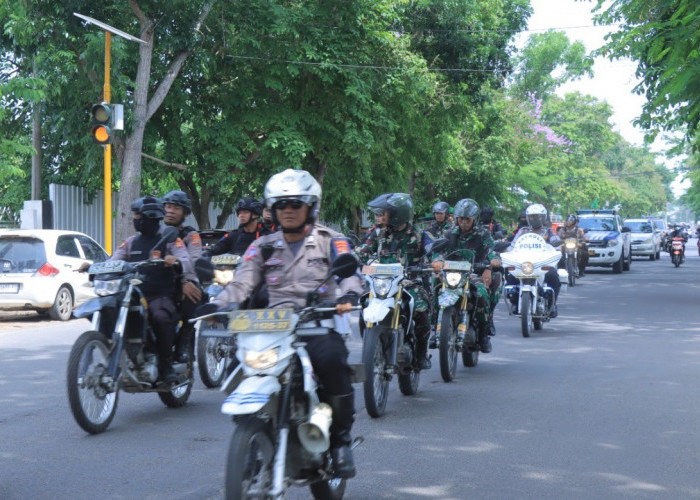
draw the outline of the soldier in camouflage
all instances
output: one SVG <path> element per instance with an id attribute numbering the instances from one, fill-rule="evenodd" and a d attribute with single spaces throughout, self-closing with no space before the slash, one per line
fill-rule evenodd
<path id="1" fill-rule="evenodd" d="M 455 206 L 454 215 L 458 224 L 447 236 L 449 243 L 448 247 L 441 255 L 435 256 L 431 265 L 437 272 L 442 269 L 444 255 L 451 254 L 451 258 L 459 258 L 472 261 L 476 272 L 481 267 L 485 267 L 481 275 L 481 280 L 474 282 L 477 293 L 477 304 L 476 318 L 478 325 L 479 344 L 481 352 L 488 353 L 492 350 L 490 336 L 494 333 L 492 327 L 492 316 L 500 294 L 498 286 L 493 283 L 492 272 L 501 270 L 501 262 L 493 251 L 494 241 L 488 229 L 476 224 L 479 213 L 479 206 L 473 199 L 461 199 Z"/>
<path id="2" fill-rule="evenodd" d="M 413 210 L 412 200 L 408 194 L 400 193 L 394 193 L 387 196 L 383 195 L 383 201 L 381 207 L 374 208 L 383 208 L 387 218 L 387 227 L 378 232 L 372 232 L 365 243 L 357 248 L 357 254 L 363 261 L 367 261 L 370 257 L 377 257 L 381 263 L 394 263 L 399 262 L 407 266 L 418 266 L 422 261 L 422 253 L 419 236 L 411 221 Z M 428 295 L 421 281 L 415 281 L 406 289 L 413 298 L 415 307 L 414 312 L 415 330 L 417 339 L 417 353 L 420 369 L 430 369 L 431 363 L 428 354 L 428 339 L 430 330 Z"/>

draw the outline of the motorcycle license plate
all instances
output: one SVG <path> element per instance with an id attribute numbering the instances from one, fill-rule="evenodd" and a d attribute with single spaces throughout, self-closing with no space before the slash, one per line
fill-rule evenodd
<path id="1" fill-rule="evenodd" d="M 591 256 L 595 256 L 595 251 L 593 250 L 588 250 L 589 255 Z"/>
<path id="2" fill-rule="evenodd" d="M 272 308 L 266 309 L 235 311 L 230 314 L 228 328 L 230 332 L 239 333 L 271 333 L 288 331 L 291 327 L 292 315 L 294 311 L 290 308 Z"/>

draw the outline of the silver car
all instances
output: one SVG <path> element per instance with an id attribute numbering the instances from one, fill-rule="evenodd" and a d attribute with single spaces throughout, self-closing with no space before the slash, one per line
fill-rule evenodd
<path id="1" fill-rule="evenodd" d="M 661 231 L 657 230 L 652 220 L 640 218 L 641 219 L 625 219 L 625 226 L 629 227 L 631 231 L 631 243 L 632 255 L 637 256 L 648 256 L 651 261 L 660 258 L 661 246 Z"/>

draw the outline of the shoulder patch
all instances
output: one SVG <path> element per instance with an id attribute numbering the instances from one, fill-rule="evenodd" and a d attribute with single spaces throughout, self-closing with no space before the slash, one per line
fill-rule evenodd
<path id="1" fill-rule="evenodd" d="M 175 240 L 174 244 L 175 248 L 184 248 L 185 246 L 183 241 L 181 241 L 183 240 L 179 238 Z"/>
<path id="2" fill-rule="evenodd" d="M 258 255 L 258 249 L 257 245 L 250 245 L 246 251 L 244 255 L 244 259 L 245 261 L 249 261 L 254 258 Z"/>
<path id="3" fill-rule="evenodd" d="M 119 246 L 119 248 L 121 248 L 126 247 L 127 243 L 126 240 L 122 242 Z"/>
<path id="4" fill-rule="evenodd" d="M 193 246 L 201 246 L 202 242 L 199 233 L 195 232 L 191 232 L 193 233 L 190 233 L 190 241 Z"/>
<path id="5" fill-rule="evenodd" d="M 336 253 L 338 254 L 349 253 L 350 249 L 349 241 L 345 239 L 339 239 L 335 238 L 332 240 L 332 244 Z"/>

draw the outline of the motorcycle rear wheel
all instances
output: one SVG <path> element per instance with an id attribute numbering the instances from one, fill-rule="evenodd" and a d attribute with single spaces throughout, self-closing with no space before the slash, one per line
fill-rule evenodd
<path id="1" fill-rule="evenodd" d="M 67 375 L 67 389 L 69 402 L 72 414 L 80 427 L 90 434 L 97 434 L 105 431 L 110 424 L 115 414 L 118 400 L 118 390 L 114 392 L 107 392 L 106 388 L 101 385 L 102 376 L 106 373 L 109 362 L 109 344 L 107 339 L 100 333 L 96 331 L 87 331 L 80 336 L 72 347 L 68 362 Z"/>
<path id="2" fill-rule="evenodd" d="M 457 362 L 458 352 L 456 348 L 456 340 L 457 340 L 455 324 L 455 312 L 454 307 L 448 307 L 443 311 L 440 334 L 439 356 L 441 376 L 445 382 L 450 382 L 455 378 Z"/>
<path id="3" fill-rule="evenodd" d="M 474 349 L 465 345 L 462 351 L 462 355 L 463 365 L 466 367 L 473 367 L 477 366 L 480 352 L 478 348 Z M 467 337 L 472 338 L 476 338 L 476 332 L 473 326 L 469 325 L 469 332 Z"/>
<path id="4" fill-rule="evenodd" d="M 531 314 L 531 297 L 529 292 L 522 294 L 521 299 L 520 309 L 521 317 L 521 325 L 522 333 L 523 337 L 530 337 L 533 329 L 533 320 Z"/>
<path id="5" fill-rule="evenodd" d="M 229 446 L 227 458 L 225 477 L 225 499 L 230 500 L 238 500 L 246 498 L 267 498 L 272 484 L 272 473 L 275 450 L 273 440 L 269 434 L 267 425 L 261 420 L 251 416 L 237 420 Z"/>
<path id="6" fill-rule="evenodd" d="M 567 259 L 566 269 L 568 273 L 568 284 L 570 287 L 574 287 L 576 278 L 575 273 L 575 263 L 573 257 L 569 256 Z"/>
<path id="7" fill-rule="evenodd" d="M 362 362 L 365 368 L 365 380 L 363 384 L 364 399 L 366 410 L 369 416 L 373 418 L 379 418 L 384 414 L 388 396 L 388 390 L 389 380 L 386 375 L 388 362 L 384 346 L 381 337 L 382 327 L 372 327 L 366 329 L 364 333 L 363 339 Z"/>
<path id="8" fill-rule="evenodd" d="M 399 388 L 402 394 L 406 396 L 410 396 L 415 395 L 418 391 L 419 384 L 420 380 L 420 372 L 412 370 L 409 374 L 398 374 L 398 380 Z"/>
<path id="9" fill-rule="evenodd" d="M 347 479 L 335 478 L 314 483 L 309 486 L 314 499 L 319 500 L 341 500 L 344 495 L 347 483 Z"/>
<path id="10" fill-rule="evenodd" d="M 231 361 L 228 354 L 224 353 L 219 347 L 221 343 L 227 343 L 228 339 L 198 336 L 197 343 L 197 355 L 198 371 L 201 379 L 204 385 L 209 388 L 214 388 L 220 386 L 225 376 L 227 366 Z"/>

